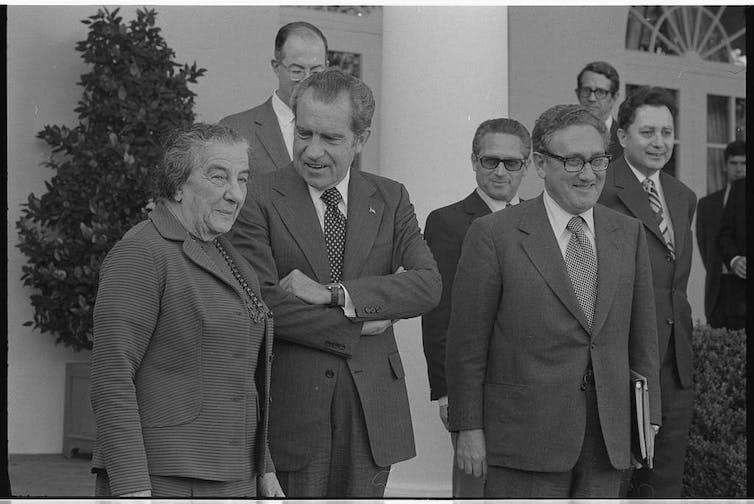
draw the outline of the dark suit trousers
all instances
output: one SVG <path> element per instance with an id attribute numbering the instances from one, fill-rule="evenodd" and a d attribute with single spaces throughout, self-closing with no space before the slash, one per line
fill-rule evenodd
<path id="1" fill-rule="evenodd" d="M 157 498 L 187 498 L 194 497 L 211 498 L 256 497 L 257 493 L 256 476 L 250 480 L 238 481 L 214 481 L 191 478 L 150 475 L 151 485 L 151 496 Z M 95 497 L 112 497 L 108 475 L 101 472 L 96 475 L 95 486 Z"/>
<path id="2" fill-rule="evenodd" d="M 587 384 L 584 392 L 586 397 L 586 425 L 583 443 L 579 457 L 575 465 L 570 471 L 560 472 L 541 472 L 527 471 L 497 466 L 489 466 L 484 492 L 486 498 L 618 498 L 621 480 L 621 472 L 613 467 L 608 456 L 601 429 L 597 407 L 596 390 L 592 381 Z"/>
<path id="3" fill-rule="evenodd" d="M 383 498 L 391 466 L 381 467 L 374 464 L 365 421 L 358 394 L 349 369 L 344 360 L 339 365 L 331 409 L 331 419 L 332 430 L 330 439 L 323 440 L 307 466 L 297 471 L 277 471 L 277 477 L 287 498 Z"/>
<path id="4" fill-rule="evenodd" d="M 682 389 L 675 364 L 674 335 L 671 340 L 660 370 L 660 376 L 662 407 L 662 426 L 655 439 L 654 469 L 642 468 L 634 472 L 632 484 L 627 497 L 634 498 L 680 498 L 686 450 L 688 443 L 688 434 L 692 416 L 694 395 L 693 388 Z"/>
<path id="5" fill-rule="evenodd" d="M 484 479 L 481 477 L 476 477 L 472 474 L 467 474 L 463 469 L 459 468 L 456 462 L 455 454 L 458 432 L 451 432 L 451 439 L 453 448 L 452 467 L 452 494 L 453 498 L 484 498 Z"/>
<path id="6" fill-rule="evenodd" d="M 737 330 L 745 328 L 746 318 L 746 281 L 733 274 L 722 274 L 720 281 L 720 291 L 717 302 L 709 322 L 710 326 L 714 328 L 719 328 L 723 327 L 733 330 Z"/>

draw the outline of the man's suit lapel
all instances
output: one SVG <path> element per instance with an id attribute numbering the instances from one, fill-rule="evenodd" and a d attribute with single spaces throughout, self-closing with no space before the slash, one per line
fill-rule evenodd
<path id="1" fill-rule="evenodd" d="M 649 205 L 648 195 L 641 185 L 636 177 L 628 166 L 624 158 L 621 157 L 609 167 L 613 175 L 613 182 L 616 188 L 616 192 L 617 196 L 635 217 L 642 221 L 646 228 L 650 231 L 663 243 L 665 242 L 654 214 Z"/>
<path id="2" fill-rule="evenodd" d="M 260 109 L 260 113 L 254 119 L 256 134 L 259 140 L 275 164 L 278 170 L 283 168 L 289 164 L 291 160 L 288 154 L 276 115 L 272 106 L 272 98 L 269 98 Z"/>
<path id="3" fill-rule="evenodd" d="M 375 241 L 382 219 L 384 208 L 384 201 L 378 197 L 375 186 L 366 179 L 357 171 L 351 170 L 349 186 L 346 234 L 346 241 L 344 255 L 343 278 L 349 279 L 358 277 Z"/>
<path id="4" fill-rule="evenodd" d="M 596 205 L 594 209 L 595 240 L 598 262 L 598 283 L 597 296 L 593 321 L 592 334 L 598 334 L 605 322 L 616 291 L 617 283 L 615 272 L 619 270 L 618 266 L 621 259 L 621 255 L 619 235 L 620 228 L 608 215 L 602 205 Z"/>
<path id="5" fill-rule="evenodd" d="M 538 271 L 556 295 L 588 333 L 590 332 L 587 320 L 578 302 L 559 246 L 546 213 L 541 194 L 532 204 L 528 206 L 519 223 L 519 229 L 528 235 L 522 241 L 522 247 Z"/>
<path id="6" fill-rule="evenodd" d="M 291 164 L 284 171 L 284 175 L 278 178 L 273 187 L 272 203 L 290 234 L 303 252 L 318 282 L 323 283 L 330 283 L 330 270 L 324 234 L 320 224 L 305 181 L 296 172 Z"/>
<path id="7" fill-rule="evenodd" d="M 470 217 L 470 221 L 488 214 L 491 213 L 491 210 L 478 194 L 476 190 L 464 199 L 462 205 L 464 210 Z"/>
<path id="8" fill-rule="evenodd" d="M 675 256 L 679 257 L 684 253 L 685 236 L 689 229 L 687 209 L 682 198 L 682 192 L 679 187 L 680 183 L 673 177 L 661 171 L 660 176 L 660 181 L 664 195 L 666 204 L 668 208 L 673 229 L 673 241 Z"/>

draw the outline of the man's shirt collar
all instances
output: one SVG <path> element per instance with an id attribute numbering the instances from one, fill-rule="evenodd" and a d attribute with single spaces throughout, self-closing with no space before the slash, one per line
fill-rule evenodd
<path id="1" fill-rule="evenodd" d="M 509 204 L 514 205 L 520 203 L 520 199 L 517 192 L 512 199 L 508 202 L 503 201 L 492 198 L 488 195 L 479 187 L 477 187 L 476 192 L 489 208 L 493 212 L 503 209 Z"/>
<path id="2" fill-rule="evenodd" d="M 343 204 L 347 210 L 348 198 L 348 190 L 350 178 L 350 166 L 347 172 L 343 179 L 334 186 L 338 189 L 343 199 Z M 328 188 L 321 190 L 313 187 L 307 184 L 310 196 L 315 204 L 319 202 L 324 205 L 324 202 L 321 201 L 321 196 Z"/>
<path id="3" fill-rule="evenodd" d="M 546 189 L 543 192 L 543 199 L 548 217 L 557 237 L 561 236 L 566 230 L 567 224 L 574 215 L 563 209 L 548 193 Z M 577 214 L 583 218 L 589 230 L 594 234 L 594 229 L 593 206 L 584 212 Z"/>
<path id="4" fill-rule="evenodd" d="M 293 121 L 295 116 L 291 108 L 278 97 L 277 91 L 274 91 L 272 95 L 272 106 L 275 113 L 281 123 L 289 123 Z"/>

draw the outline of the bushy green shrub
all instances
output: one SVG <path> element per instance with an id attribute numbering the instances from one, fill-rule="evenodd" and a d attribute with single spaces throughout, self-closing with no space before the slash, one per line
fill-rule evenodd
<path id="1" fill-rule="evenodd" d="M 745 331 L 730 331 L 700 326 L 694 330 L 693 343 L 695 357 L 694 384 L 696 395 L 685 465 L 683 496 L 691 498 L 742 498 L 746 496 L 746 335 Z"/>
<path id="2" fill-rule="evenodd" d="M 46 165 L 56 173 L 46 185 L 47 192 L 40 197 L 30 194 L 17 224 L 20 239 L 19 248 L 29 258 L 22 275 L 23 284 L 35 288 L 30 300 L 34 310 L 34 320 L 25 324 L 56 335 L 58 342 L 76 349 L 91 348 L 92 311 L 97 289 L 99 267 L 107 252 L 131 226 L 145 218 L 149 199 L 148 172 L 159 160 L 161 137 L 168 129 L 193 122 L 194 93 L 187 88 L 206 70 L 173 62 L 174 53 L 166 44 L 155 24 L 156 12 L 147 8 L 138 10 L 136 19 L 125 25 L 117 10 L 101 9 L 83 22 L 89 27 L 88 38 L 77 43 L 76 49 L 91 68 L 90 72 L 81 76 L 83 95 L 76 108 L 79 123 L 74 127 L 48 125 L 36 135 L 52 146 L 52 155 Z"/>

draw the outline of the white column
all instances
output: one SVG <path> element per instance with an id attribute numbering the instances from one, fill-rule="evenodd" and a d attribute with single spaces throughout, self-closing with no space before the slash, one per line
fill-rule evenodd
<path id="1" fill-rule="evenodd" d="M 470 161 L 472 137 L 479 123 L 486 119 L 507 116 L 508 77 L 507 8 L 502 6 L 480 7 L 416 7 L 384 6 L 383 11 L 383 50 L 381 100 L 377 105 L 380 134 L 380 174 L 404 183 L 408 189 L 422 229 L 430 211 L 465 197 L 476 185 Z M 430 403 L 426 364 L 422 349 L 420 322 L 418 318 L 399 323 L 396 332 L 407 376 L 417 450 L 416 458 L 393 466 L 386 495 L 391 497 L 412 496 L 431 496 L 450 497 L 452 452 L 449 435 L 439 420 L 436 404 Z"/>

